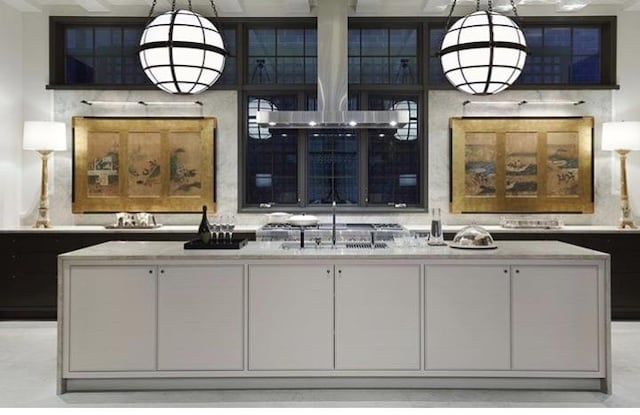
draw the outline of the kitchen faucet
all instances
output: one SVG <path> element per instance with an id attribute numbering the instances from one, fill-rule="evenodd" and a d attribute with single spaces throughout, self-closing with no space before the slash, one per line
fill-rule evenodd
<path id="1" fill-rule="evenodd" d="M 335 247 L 336 243 L 336 204 L 335 199 L 332 203 L 332 246 Z"/>

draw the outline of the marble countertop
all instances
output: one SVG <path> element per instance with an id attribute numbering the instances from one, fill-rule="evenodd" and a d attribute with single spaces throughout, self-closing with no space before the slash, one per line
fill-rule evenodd
<path id="1" fill-rule="evenodd" d="M 36 229 L 30 226 L 0 228 L 0 233 L 117 233 L 197 233 L 197 225 L 164 225 L 158 228 L 140 229 L 129 229 L 125 228 L 115 229 L 108 229 L 100 225 L 78 225 L 76 226 L 56 226 L 47 229 L 41 228 Z M 480 225 L 492 233 L 512 233 L 516 234 L 521 233 L 640 233 L 640 228 L 632 229 L 620 229 L 615 226 L 589 225 L 568 225 L 558 229 L 520 228 L 504 228 L 499 225 Z M 234 232 L 254 233 L 261 225 L 237 225 Z M 429 224 L 422 225 L 404 225 L 411 231 L 423 232 L 429 230 Z M 443 231 L 447 233 L 455 233 L 467 225 L 445 225 L 443 227 Z"/>
<path id="2" fill-rule="evenodd" d="M 290 259 L 341 259 L 356 258 L 379 259 L 470 259 L 474 258 L 518 260 L 539 259 L 555 260 L 560 259 L 605 259 L 610 256 L 604 253 L 556 241 L 512 241 L 496 242 L 497 248 L 488 250 L 455 249 L 448 246 L 432 247 L 405 247 L 399 248 L 392 245 L 387 249 L 318 249 L 314 247 L 289 249 L 285 250 L 280 247 L 283 242 L 251 242 L 240 250 L 184 250 L 182 242 L 136 242 L 112 241 L 63 254 L 58 257 L 67 260 L 194 260 L 214 259 L 237 260 Z"/>

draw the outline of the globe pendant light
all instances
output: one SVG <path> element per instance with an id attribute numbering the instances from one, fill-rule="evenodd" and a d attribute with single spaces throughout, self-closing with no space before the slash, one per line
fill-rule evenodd
<path id="1" fill-rule="evenodd" d="M 489 11 L 479 11 L 479 1 L 477 1 L 477 11 L 459 19 L 449 29 L 449 21 L 456 4 L 454 0 L 447 20 L 446 31 L 439 54 L 445 76 L 452 85 L 461 91 L 476 95 L 490 95 L 503 91 L 513 84 L 519 77 L 525 64 L 527 51 L 526 41 L 523 33 L 519 26 L 510 18 L 492 11 L 492 2 L 489 0 Z M 514 1 L 510 2 L 516 17 L 518 17 Z"/>
<path id="2" fill-rule="evenodd" d="M 272 135 L 268 127 L 263 127 L 259 126 L 256 119 L 258 111 L 278 111 L 277 105 L 268 100 L 259 98 L 257 99 L 251 99 L 248 104 L 248 134 L 250 138 L 258 140 L 265 140 L 270 139 Z"/>
<path id="3" fill-rule="evenodd" d="M 176 9 L 174 0 L 170 11 L 155 17 L 146 27 L 142 35 L 140 42 L 139 54 L 140 62 L 145 74 L 157 87 L 171 94 L 195 94 L 205 91 L 218 80 L 222 73 L 227 52 L 219 29 L 206 18 L 192 11 L 191 1 L 188 2 L 189 10 Z M 149 14 L 151 18 L 156 4 L 154 0 Z M 217 12 L 213 1 L 210 2 L 217 19 Z"/>

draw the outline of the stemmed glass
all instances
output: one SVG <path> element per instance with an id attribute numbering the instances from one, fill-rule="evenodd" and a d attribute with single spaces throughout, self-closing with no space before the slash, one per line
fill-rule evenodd
<path id="1" fill-rule="evenodd" d="M 227 215 L 221 215 L 220 218 L 220 228 L 222 232 L 223 243 L 224 242 L 226 242 L 227 236 L 229 232 L 229 216 Z"/>
<path id="2" fill-rule="evenodd" d="M 231 242 L 233 239 L 233 232 L 235 228 L 236 216 L 234 215 L 228 215 L 227 219 L 228 219 L 227 223 L 227 227 L 229 234 L 229 238 Z"/>
<path id="3" fill-rule="evenodd" d="M 217 216 L 213 218 L 213 222 L 211 224 L 211 229 L 214 234 L 215 232 L 215 243 L 219 243 L 219 234 L 221 230 L 220 221 L 220 220 L 219 216 Z"/>

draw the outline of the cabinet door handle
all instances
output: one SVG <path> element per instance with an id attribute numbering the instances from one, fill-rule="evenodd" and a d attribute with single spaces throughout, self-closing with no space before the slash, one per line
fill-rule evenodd
<path id="1" fill-rule="evenodd" d="M 328 269 L 326 271 L 327 276 L 328 275 L 332 272 Z"/>
<path id="2" fill-rule="evenodd" d="M 153 270 L 148 270 L 149 275 L 150 274 L 153 274 Z"/>
<path id="3" fill-rule="evenodd" d="M 521 272 L 519 271 L 521 270 L 517 269 L 516 268 L 515 273 L 519 274 Z"/>
<path id="4" fill-rule="evenodd" d="M 508 273 L 508 269 L 504 269 L 503 271 L 505 274 Z"/>
<path id="5" fill-rule="evenodd" d="M 166 273 L 165 272 L 164 269 L 161 269 L 160 272 L 162 274 Z"/>

